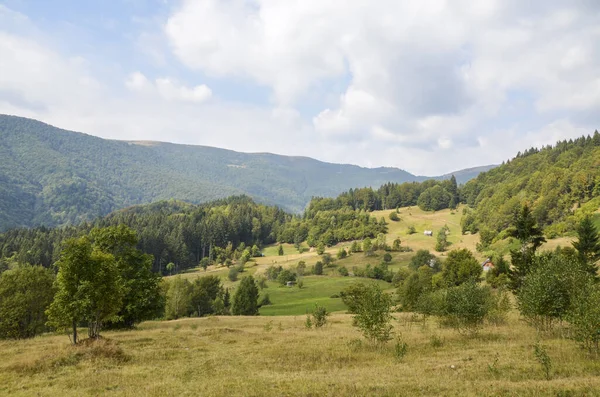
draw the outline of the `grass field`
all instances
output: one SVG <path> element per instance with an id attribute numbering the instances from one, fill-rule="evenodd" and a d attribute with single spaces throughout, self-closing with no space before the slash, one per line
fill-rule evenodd
<path id="1" fill-rule="evenodd" d="M 395 332 L 408 346 L 406 355 L 399 361 L 394 354 L 394 340 L 383 347 L 370 346 L 351 324 L 351 316 L 335 313 L 323 330 L 306 330 L 303 316 L 260 317 L 213 317 L 165 322 L 145 322 L 135 331 L 104 332 L 105 339 L 95 344 L 72 347 L 65 335 L 48 335 L 29 340 L 0 342 L 0 395 L 13 396 L 270 396 L 388 396 L 421 395 L 472 396 L 499 395 L 537 396 L 544 395 L 600 395 L 600 362 L 590 358 L 573 342 L 550 335 L 541 335 L 541 341 L 546 347 L 552 362 L 551 379 L 546 381 L 542 368 L 534 358 L 532 346 L 539 336 L 512 313 L 508 323 L 502 326 L 487 326 L 475 337 L 464 336 L 451 329 L 440 328 L 432 318 L 425 323 L 413 322 L 410 314 L 396 314 L 394 324 Z"/>
<path id="2" fill-rule="evenodd" d="M 448 240 L 451 244 L 448 250 L 466 248 L 472 251 L 479 260 L 485 260 L 484 255 L 476 251 L 476 245 L 479 241 L 479 235 L 462 235 L 460 224 L 462 209 L 431 212 L 422 211 L 418 207 L 400 208 L 400 221 L 390 221 L 389 213 L 396 210 L 377 211 L 372 214 L 378 218 L 384 217 L 388 223 L 387 243 L 391 245 L 394 239 L 400 238 L 403 246 L 409 247 L 414 251 L 405 253 L 392 252 L 392 261 L 389 268 L 394 271 L 407 266 L 411 258 L 418 249 L 426 249 L 443 259 L 446 253 L 437 253 L 434 249 L 437 238 L 423 235 L 424 230 L 432 230 L 435 234 L 446 224 L 449 229 Z M 272 281 L 262 294 L 268 293 L 272 304 L 261 308 L 261 315 L 302 315 L 317 302 L 332 312 L 346 309 L 340 298 L 331 298 L 332 295 L 337 294 L 346 286 L 354 281 L 368 282 L 368 279 L 339 276 L 336 268 L 325 269 L 324 276 L 309 276 L 303 278 L 304 289 L 280 287 Z M 246 264 L 246 271 L 239 275 L 240 280 L 244 275 L 262 275 L 269 266 L 282 266 L 286 268 L 295 268 L 299 261 L 305 261 L 308 270 L 321 258 L 304 243 L 302 247 L 304 252 L 300 253 L 292 244 L 283 244 L 284 255 L 278 256 L 278 244 L 263 248 L 264 257 L 256 258 Z M 363 268 L 369 264 L 373 266 L 382 261 L 383 251 L 377 251 L 374 257 L 367 257 L 362 253 L 353 254 L 344 259 L 336 261 L 335 266 L 345 266 L 350 272 L 354 268 Z M 216 275 L 220 277 L 224 286 L 233 292 L 239 283 L 228 281 L 228 268 L 211 266 L 205 271 L 201 269 L 192 269 L 181 276 L 190 280 L 207 275 Z M 570 246 L 571 238 L 566 237 L 550 240 L 540 248 L 552 250 L 559 246 Z M 341 248 L 349 249 L 351 242 L 344 242 L 325 250 L 334 257 Z M 494 244 L 493 249 L 507 253 L 510 247 L 507 239 Z M 413 226 L 417 231 L 413 234 L 408 234 L 408 226 Z M 390 289 L 390 283 L 380 282 L 383 287 Z"/>

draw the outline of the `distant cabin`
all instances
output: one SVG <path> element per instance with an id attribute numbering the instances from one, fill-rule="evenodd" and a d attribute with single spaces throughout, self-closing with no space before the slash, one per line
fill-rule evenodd
<path id="1" fill-rule="evenodd" d="M 495 267 L 493 263 L 491 261 L 489 257 L 485 262 L 482 263 L 482 267 L 484 272 L 486 272 L 490 270 Z"/>
<path id="2" fill-rule="evenodd" d="M 287 287 L 292 287 L 297 283 L 294 281 L 288 281 L 286 284 Z"/>
<path id="3" fill-rule="evenodd" d="M 424 233 L 424 235 L 429 236 L 433 236 L 433 231 L 429 230 L 425 230 Z"/>

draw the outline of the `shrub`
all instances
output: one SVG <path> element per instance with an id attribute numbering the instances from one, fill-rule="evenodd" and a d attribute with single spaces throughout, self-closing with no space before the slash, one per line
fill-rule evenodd
<path id="1" fill-rule="evenodd" d="M 320 328 L 324 326 L 327 322 L 327 318 L 329 315 L 325 307 L 321 306 L 316 303 L 313 309 L 312 314 L 312 318 L 315 328 Z"/>
<path id="2" fill-rule="evenodd" d="M 401 268 L 395 273 L 394 274 L 392 279 L 392 283 L 395 287 L 399 287 L 410 275 L 410 272 L 406 269 L 405 268 Z"/>
<path id="3" fill-rule="evenodd" d="M 360 329 L 364 337 L 374 342 L 383 343 L 391 339 L 392 326 L 391 323 L 392 316 L 391 315 L 392 301 L 391 296 L 384 292 L 375 283 L 367 286 L 358 287 L 356 291 L 361 291 L 357 294 L 345 295 L 347 300 L 352 301 L 349 305 L 355 314 L 353 320 L 353 324 Z"/>
<path id="4" fill-rule="evenodd" d="M 404 340 L 400 337 L 399 336 L 396 340 L 394 353 L 397 360 L 401 361 L 407 353 L 408 347 L 407 343 L 403 341 Z"/>
<path id="5" fill-rule="evenodd" d="M 291 282 L 296 281 L 296 275 L 288 269 L 283 269 L 279 274 L 277 278 L 277 281 L 280 285 L 285 286 L 288 282 L 293 281 Z"/>
<path id="6" fill-rule="evenodd" d="M 471 252 L 467 249 L 456 250 L 450 251 L 446 260 L 443 265 L 442 272 L 444 280 L 448 286 L 456 286 L 469 281 L 478 281 L 479 278 L 482 272 L 482 268 Z"/>
<path id="7" fill-rule="evenodd" d="M 321 261 L 317 261 L 314 267 L 314 274 L 317 275 L 322 275 L 323 273 L 323 264 Z"/>
<path id="8" fill-rule="evenodd" d="M 408 226 L 407 230 L 407 234 L 410 235 L 414 234 L 416 233 L 416 229 L 413 225 L 409 225 L 411 226 Z"/>
<path id="9" fill-rule="evenodd" d="M 237 281 L 239 272 L 240 271 L 236 268 L 238 267 L 231 267 L 229 270 L 228 275 L 228 279 L 233 282 Z"/>
<path id="10" fill-rule="evenodd" d="M 598 354 L 600 351 L 599 347 L 600 339 L 600 305 L 597 303 L 600 302 L 600 286 L 590 280 L 578 290 L 576 295 L 573 299 L 570 310 L 567 314 L 567 320 L 571 326 L 571 338 L 579 342 L 583 348 L 592 353 Z"/>
<path id="11" fill-rule="evenodd" d="M 342 266 L 338 268 L 338 271 L 340 275 L 345 277 L 350 275 L 346 267 L 344 266 Z"/>
<path id="12" fill-rule="evenodd" d="M 342 248 L 338 251 L 337 256 L 338 259 L 343 259 L 347 257 L 347 251 L 343 248 Z"/>
<path id="13" fill-rule="evenodd" d="M 260 300 L 258 304 L 262 307 L 263 306 L 267 306 L 272 304 L 272 301 L 271 303 L 269 295 L 267 292 Z"/>
<path id="14" fill-rule="evenodd" d="M 399 221 L 400 219 L 396 211 L 389 213 L 389 219 L 395 222 Z"/>
<path id="15" fill-rule="evenodd" d="M 483 324 L 484 320 L 488 314 L 490 306 L 490 291 L 489 287 L 483 287 L 471 280 L 456 287 L 449 288 L 446 292 L 443 313 L 445 319 L 445 323 L 455 328 L 460 332 L 476 333 Z"/>
<path id="16" fill-rule="evenodd" d="M 391 254 L 387 252 L 386 252 L 383 257 L 384 262 L 388 263 L 391 262 L 392 258 Z"/>

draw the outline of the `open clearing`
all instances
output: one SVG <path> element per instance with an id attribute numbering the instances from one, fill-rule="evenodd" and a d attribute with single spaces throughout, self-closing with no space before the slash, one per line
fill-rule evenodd
<path id="1" fill-rule="evenodd" d="M 490 395 L 598 395 L 600 391 L 600 362 L 592 360 L 572 342 L 549 335 L 541 335 L 553 363 L 552 380 L 546 380 L 540 365 L 535 361 L 532 346 L 538 338 L 534 330 L 518 320 L 516 313 L 512 313 L 507 325 L 487 326 L 475 337 L 464 336 L 451 329 L 440 328 L 434 320 L 414 322 L 411 314 L 396 314 L 395 331 L 409 347 L 401 361 L 394 356 L 394 340 L 381 348 L 368 344 L 351 325 L 351 316 L 336 313 L 322 330 L 306 330 L 303 316 L 259 317 L 214 317 L 143 323 L 138 330 L 103 333 L 110 343 L 103 341 L 96 347 L 85 346 L 71 347 L 65 335 L 48 335 L 29 340 L 0 342 L 3 358 L 0 364 L 0 394 L 15 396 L 72 396 L 95 395 L 130 396 L 370 396 L 437 395 L 473 396 Z"/>

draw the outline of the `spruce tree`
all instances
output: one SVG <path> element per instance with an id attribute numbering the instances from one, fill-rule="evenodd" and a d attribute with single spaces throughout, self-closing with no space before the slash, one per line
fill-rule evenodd
<path id="1" fill-rule="evenodd" d="M 234 296 L 233 300 L 232 315 L 258 315 L 258 300 L 259 292 L 252 276 L 248 276 L 243 278 Z"/>
<path id="2" fill-rule="evenodd" d="M 572 243 L 574 248 L 578 251 L 581 261 L 587 265 L 586 267 L 589 273 L 596 277 L 597 273 L 597 268 L 595 264 L 600 258 L 600 237 L 597 230 L 594 225 L 590 216 L 585 216 L 576 229 L 578 237 L 578 240 Z"/>

